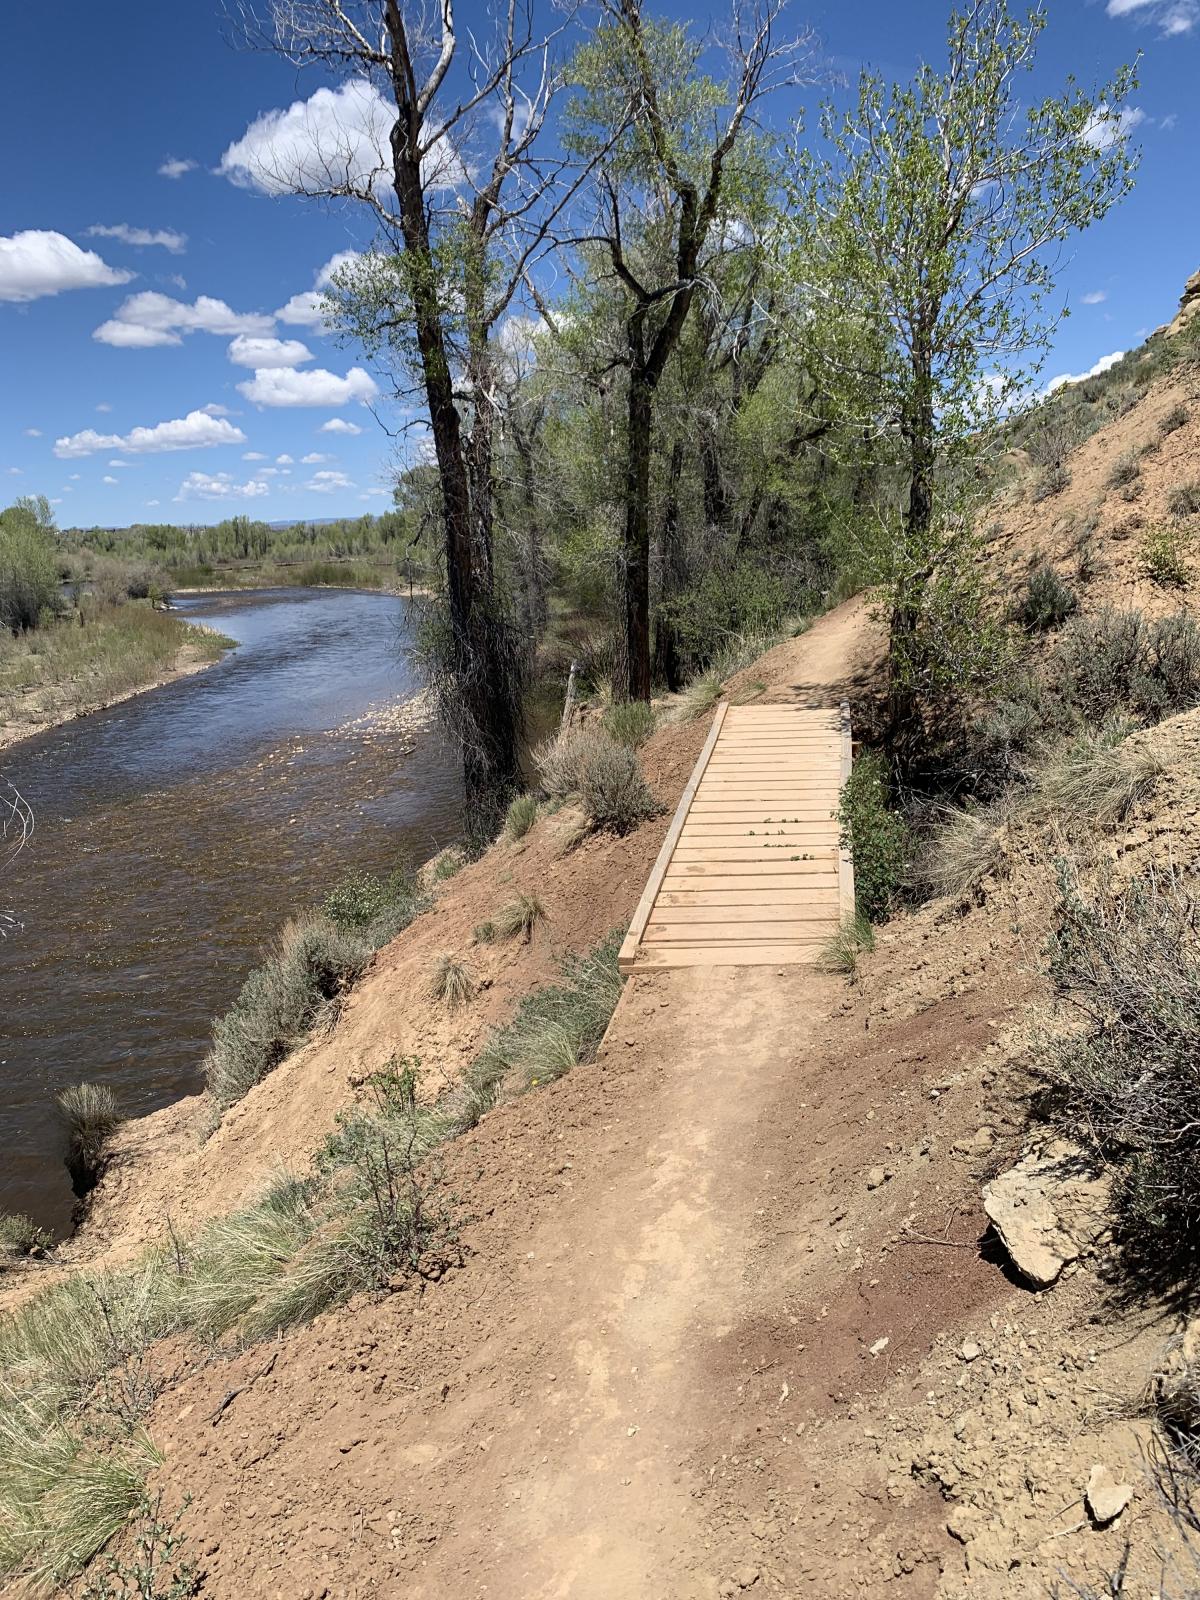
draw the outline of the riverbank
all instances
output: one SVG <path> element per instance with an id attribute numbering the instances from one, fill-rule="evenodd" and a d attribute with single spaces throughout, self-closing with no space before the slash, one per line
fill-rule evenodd
<path id="1" fill-rule="evenodd" d="M 0 640 L 0 751 L 29 737 L 196 672 L 218 661 L 235 641 L 209 627 L 191 623 L 138 602 L 96 607 L 85 619 L 80 613 L 17 637 Z"/>

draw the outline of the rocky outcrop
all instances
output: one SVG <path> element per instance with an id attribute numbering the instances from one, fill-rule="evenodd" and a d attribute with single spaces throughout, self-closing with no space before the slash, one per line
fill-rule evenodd
<path id="1" fill-rule="evenodd" d="M 1165 330 L 1167 337 L 1172 337 L 1180 333 L 1191 324 L 1196 317 L 1200 316 L 1200 269 L 1186 283 L 1179 310 L 1174 319 Z"/>
<path id="2" fill-rule="evenodd" d="M 1078 1147 L 1059 1139 L 1040 1152 L 1028 1154 L 1018 1164 L 992 1181 L 983 1190 L 984 1207 L 1019 1273 L 1041 1288 L 1054 1282 L 1067 1264 L 1077 1259 L 1107 1229 L 1108 1179 L 1092 1174 Z"/>

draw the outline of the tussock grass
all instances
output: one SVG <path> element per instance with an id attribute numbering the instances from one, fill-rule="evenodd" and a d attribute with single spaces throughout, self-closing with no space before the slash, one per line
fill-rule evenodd
<path id="1" fill-rule="evenodd" d="M 820 955 L 821 964 L 827 969 L 851 976 L 856 972 L 859 954 L 874 949 L 874 931 L 870 921 L 865 915 L 856 912 L 853 917 L 848 918 L 823 946 Z"/>
<path id="2" fill-rule="evenodd" d="M 656 724 L 656 715 L 651 705 L 644 702 L 635 701 L 615 703 L 606 711 L 602 720 L 604 729 L 614 742 L 637 749 L 653 734 Z"/>
<path id="3" fill-rule="evenodd" d="M 526 836 L 536 822 L 539 812 L 539 804 L 536 794 L 526 793 L 514 798 L 508 808 L 503 829 L 504 837 L 511 841 L 516 841 Z"/>
<path id="4" fill-rule="evenodd" d="M 536 895 L 520 894 L 497 913 L 492 924 L 495 933 L 502 938 L 509 939 L 521 936 L 527 944 L 531 941 L 534 928 L 546 915 L 544 907 Z"/>
<path id="5" fill-rule="evenodd" d="M 242 1097 L 285 1058 L 306 1037 L 321 1015 L 336 1007 L 346 988 L 358 978 L 370 957 L 371 947 L 360 935 L 344 930 L 326 916 L 314 915 L 292 922 L 284 929 L 267 960 L 249 975 L 231 1009 L 214 1024 L 212 1046 L 203 1068 L 209 1094 L 218 1113 Z"/>
<path id="6" fill-rule="evenodd" d="M 1200 482 L 1191 482 L 1177 485 L 1169 492 L 1167 505 L 1170 515 L 1180 520 L 1200 514 Z"/>
<path id="7" fill-rule="evenodd" d="M 680 720 L 693 720 L 713 710 L 722 698 L 726 675 L 719 666 L 712 666 L 694 677 L 685 687 L 679 697 L 677 714 Z"/>
<path id="8" fill-rule="evenodd" d="M 1046 756 L 1035 775 L 1031 800 L 1033 811 L 1044 819 L 1063 823 L 1110 826 L 1124 819 L 1137 802 L 1150 794 L 1164 768 L 1161 758 L 1153 751 L 1140 747 L 1130 748 L 1124 743 L 1136 726 L 1127 719 L 1114 718 L 1095 731 L 1085 731 Z"/>
<path id="9" fill-rule="evenodd" d="M 6 1262 L 42 1252 L 49 1248 L 51 1241 L 50 1235 L 36 1225 L 28 1215 L 16 1213 L 0 1213 L 0 1271 Z"/>
<path id="10" fill-rule="evenodd" d="M 1106 481 L 1110 488 L 1119 488 L 1131 486 L 1140 476 L 1142 469 L 1139 453 L 1135 451 L 1127 451 L 1120 456 L 1111 468 Z"/>
<path id="11" fill-rule="evenodd" d="M 497 927 L 493 921 L 488 920 L 477 924 L 473 930 L 473 942 L 477 944 L 486 945 L 494 943 L 497 936 Z"/>
<path id="12" fill-rule="evenodd" d="M 437 957 L 428 984 L 428 993 L 431 999 L 444 1003 L 451 1011 L 466 1004 L 475 996 L 474 982 L 465 964 L 448 954 L 443 953 Z"/>
<path id="13" fill-rule="evenodd" d="M 94 1188 L 103 1170 L 107 1142 L 123 1120 L 113 1090 L 105 1084 L 84 1082 L 71 1086 L 55 1095 L 56 1103 L 68 1130 L 68 1147 L 66 1161 L 75 1194 L 81 1197 Z"/>
<path id="14" fill-rule="evenodd" d="M 642 773 L 635 750 L 605 741 L 590 751 L 583 763 L 580 778 L 580 798 L 585 813 L 593 828 L 624 834 L 658 811 L 658 807 Z"/>
<path id="15" fill-rule="evenodd" d="M 1011 803 L 1003 799 L 990 805 L 974 809 L 952 808 L 943 813 L 942 819 L 925 843 L 918 861 L 917 872 L 922 883 L 933 895 L 959 897 L 971 893 L 985 877 L 997 875 L 1003 869 L 1012 819 Z"/>
<path id="16" fill-rule="evenodd" d="M 551 800 L 563 801 L 580 793 L 584 768 L 593 753 L 611 748 L 611 741 L 593 726 L 571 729 L 537 746 L 533 754 L 534 762 L 542 788 Z"/>

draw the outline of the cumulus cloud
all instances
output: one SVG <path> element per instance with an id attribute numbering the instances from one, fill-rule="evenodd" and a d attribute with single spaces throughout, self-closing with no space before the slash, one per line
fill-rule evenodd
<path id="1" fill-rule="evenodd" d="M 301 464 L 310 465 L 317 465 L 328 462 L 335 459 L 330 455 L 317 452 L 312 452 L 301 457 Z"/>
<path id="2" fill-rule="evenodd" d="M 174 230 L 150 230 L 131 226 L 127 224 L 93 225 L 86 230 L 89 236 L 113 238 L 136 247 L 159 246 L 174 254 L 182 253 L 186 246 L 188 236 Z"/>
<path id="3" fill-rule="evenodd" d="M 396 112 L 370 82 L 353 78 L 335 89 L 321 87 L 308 100 L 297 100 L 287 107 L 264 112 L 249 125 L 244 135 L 227 147 L 216 170 L 239 186 L 272 195 L 300 192 L 321 193 L 349 187 L 363 192 L 387 189 L 391 179 L 390 132 Z M 430 150 L 423 175 L 428 188 L 452 189 L 466 179 L 465 168 L 449 141 L 443 138 Z"/>
<path id="4" fill-rule="evenodd" d="M 181 344 L 183 335 L 197 331 L 228 336 L 238 335 L 255 336 L 272 334 L 275 318 L 266 315 L 234 312 L 223 300 L 201 295 L 191 305 L 156 291 L 144 291 L 128 297 L 117 310 L 115 317 L 94 330 L 93 338 L 102 343 L 121 348 L 142 348 Z"/>
<path id="5" fill-rule="evenodd" d="M 157 170 L 159 175 L 176 180 L 197 168 L 197 162 L 193 160 L 169 157 L 160 164 Z"/>
<path id="6" fill-rule="evenodd" d="M 106 474 L 102 479 L 102 482 L 107 485 L 116 485 L 119 481 L 117 478 Z"/>
<path id="7" fill-rule="evenodd" d="M 1158 27 L 1165 37 L 1173 37 L 1189 32 L 1194 28 L 1200 15 L 1200 7 L 1195 0 L 1108 0 L 1107 13 L 1112 17 L 1134 16 L 1138 20 L 1149 22 Z"/>
<path id="8" fill-rule="evenodd" d="M 1080 136 L 1082 141 L 1101 153 L 1107 152 L 1145 121 L 1145 113 L 1140 107 L 1126 107 L 1119 112 L 1101 103 Z"/>
<path id="9" fill-rule="evenodd" d="M 214 402 L 210 402 L 201 408 L 205 414 L 216 417 L 227 416 L 231 414 L 230 409 L 222 404 Z"/>
<path id="10" fill-rule="evenodd" d="M 130 464 L 126 461 L 117 459 L 112 459 L 107 463 L 110 468 L 125 468 Z"/>
<path id="11" fill-rule="evenodd" d="M 320 427 L 318 431 L 325 433 L 337 434 L 349 436 L 356 436 L 361 434 L 363 430 L 359 425 L 339 417 L 333 417 L 324 422 Z"/>
<path id="12" fill-rule="evenodd" d="M 226 420 L 215 418 L 200 410 L 193 410 L 184 418 L 165 421 L 150 427 L 136 426 L 128 435 L 101 434 L 91 428 L 57 439 L 53 448 L 57 457 L 67 459 L 85 456 L 102 451 L 122 451 L 139 454 L 245 443 L 245 434 Z"/>
<path id="13" fill-rule="evenodd" d="M 1107 298 L 1107 291 L 1099 290 L 1083 294 L 1082 299 L 1082 303 L 1086 305 L 1097 305 L 1105 302 Z"/>
<path id="14" fill-rule="evenodd" d="M 35 427 L 29 427 L 24 430 L 25 437 L 38 438 L 42 436 L 42 430 Z"/>
<path id="15" fill-rule="evenodd" d="M 355 485 L 344 472 L 332 470 L 317 471 L 305 484 L 304 488 L 315 493 L 332 493 L 352 489 Z"/>
<path id="16" fill-rule="evenodd" d="M 251 451 L 243 454 L 242 459 L 247 462 L 259 462 L 264 461 L 268 458 L 261 452 Z"/>
<path id="17" fill-rule="evenodd" d="M 73 289 L 116 286 L 129 282 L 135 274 L 112 268 L 95 252 L 81 248 L 61 233 L 42 230 L 26 230 L 12 235 L 0 237 L 0 301 L 25 302 Z"/>
<path id="18" fill-rule="evenodd" d="M 1076 375 L 1064 374 L 1053 378 L 1046 387 L 1045 395 L 1051 395 L 1064 386 L 1081 382 L 1100 375 L 1107 371 L 1124 357 L 1125 351 L 1117 351 L 1100 358 L 1088 372 Z"/>
<path id="19" fill-rule="evenodd" d="M 333 255 L 316 274 L 313 289 L 292 296 L 275 314 L 281 322 L 309 327 L 319 331 L 324 328 L 323 292 L 331 286 L 334 274 L 338 269 L 362 258 L 360 253 L 352 250 L 346 250 Z"/>
<path id="20" fill-rule="evenodd" d="M 240 335 L 229 344 L 228 359 L 235 364 L 257 370 L 263 369 L 292 368 L 313 359 L 311 351 L 300 340 L 281 340 L 276 338 Z"/>
<path id="21" fill-rule="evenodd" d="M 289 466 L 294 465 L 294 458 L 286 453 L 276 456 L 276 465 Z"/>
<path id="22" fill-rule="evenodd" d="M 294 369 L 272 369 L 256 371 L 252 379 L 237 385 L 239 392 L 248 400 L 259 405 L 271 407 L 341 406 L 354 401 L 369 401 L 378 394 L 377 385 L 363 368 L 353 367 L 343 378 L 324 369 L 301 371 Z"/>
<path id="23" fill-rule="evenodd" d="M 253 479 L 239 485 L 227 472 L 213 475 L 193 470 L 181 484 L 173 500 L 182 501 L 192 498 L 207 499 L 251 499 L 270 493 L 270 485 Z"/>

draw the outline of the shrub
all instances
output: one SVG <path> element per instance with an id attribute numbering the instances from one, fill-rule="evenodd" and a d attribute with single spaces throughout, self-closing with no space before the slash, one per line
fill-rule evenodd
<path id="1" fill-rule="evenodd" d="M 653 708 L 647 702 L 633 701 L 616 703 L 608 708 L 603 718 L 603 727 L 613 741 L 633 749 L 638 749 L 655 730 L 656 718 Z"/>
<path id="2" fill-rule="evenodd" d="M 417 912 L 419 899 L 413 874 L 400 868 L 384 875 L 354 868 L 345 875 L 326 897 L 323 908 L 326 916 L 339 928 L 346 931 L 394 928 L 393 938 Z"/>
<path id="3" fill-rule="evenodd" d="M 503 832 L 506 838 L 512 841 L 520 840 L 530 831 L 537 819 L 539 808 L 537 796 L 531 793 L 526 793 L 517 796 L 512 800 L 507 810 Z"/>
<path id="4" fill-rule="evenodd" d="M 230 1010 L 214 1024 L 212 1046 L 203 1067 L 208 1091 L 219 1111 L 240 1099 L 302 1042 L 321 1014 L 335 1007 L 346 988 L 358 978 L 372 953 L 365 939 L 336 925 L 329 917 L 313 916 L 288 925 L 266 961 L 250 973 Z"/>
<path id="5" fill-rule="evenodd" d="M 1187 407 L 1181 403 L 1173 407 L 1160 422 L 1160 435 L 1165 438 L 1187 425 L 1189 414 Z"/>
<path id="6" fill-rule="evenodd" d="M 841 846 L 853 855 L 857 909 L 870 923 L 885 919 L 897 900 L 909 868 L 913 846 L 912 833 L 905 820 L 890 808 L 886 762 L 879 752 L 865 752 L 854 763 L 850 777 L 842 788 L 838 812 Z"/>
<path id="7" fill-rule="evenodd" d="M 1107 480 L 1108 486 L 1112 488 L 1122 488 L 1133 484 L 1141 475 L 1141 463 L 1137 451 L 1128 451 L 1120 456 L 1110 470 Z"/>
<path id="8" fill-rule="evenodd" d="M 1043 1107 L 1068 1136 L 1088 1147 L 1099 1162 L 1114 1168 L 1117 1230 L 1129 1264 L 1164 1289 L 1195 1273 L 1200 1234 L 1200 1079 L 1194 1067 L 1200 1056 L 1200 968 L 1195 901 L 1180 879 L 1148 875 L 1121 894 L 1083 903 L 1074 884 L 1064 877 L 1060 924 L 1052 948 L 1051 973 L 1059 993 L 1069 1005 L 1074 1026 L 1066 1036 L 1042 1044 L 1038 1068 L 1047 1090 Z"/>
<path id="9" fill-rule="evenodd" d="M 610 741 L 596 729 L 586 727 L 569 730 L 537 746 L 532 755 L 542 788 L 551 799 L 562 800 L 581 792 L 584 766 L 595 751 L 612 748 Z"/>
<path id="10" fill-rule="evenodd" d="M 655 813 L 658 808 L 644 778 L 635 752 L 628 747 L 603 741 L 594 746 L 583 761 L 580 774 L 580 797 L 584 812 L 593 828 L 624 834 Z"/>
<path id="11" fill-rule="evenodd" d="M 1168 512 L 1174 517 L 1180 519 L 1200 514 L 1200 482 L 1178 485 L 1170 491 L 1167 501 Z"/>
<path id="12" fill-rule="evenodd" d="M 1152 751 L 1128 748 L 1124 742 L 1136 726 L 1123 717 L 1110 718 L 1099 730 L 1083 730 L 1048 756 L 1034 778 L 1034 805 L 1052 820 L 1090 823 L 1106 827 L 1124 819 L 1135 804 L 1151 792 L 1163 769 L 1161 759 Z"/>
<path id="13" fill-rule="evenodd" d="M 1041 566 L 1031 574 L 1027 584 L 1026 592 L 1016 610 L 1016 620 L 1026 631 L 1035 632 L 1059 627 L 1079 609 L 1078 596 L 1051 565 L 1047 564 Z"/>
<path id="14" fill-rule="evenodd" d="M 0 513 L 0 628 L 16 633 L 36 628 L 47 615 L 53 615 L 58 603 L 59 587 L 58 563 L 51 534 L 32 504 L 22 502 Z"/>
<path id="15" fill-rule="evenodd" d="M 520 934 L 526 943 L 531 942 L 534 926 L 546 916 L 543 905 L 535 895 L 521 894 L 501 910 L 490 925 L 494 933 L 503 938 L 513 938 Z"/>
<path id="16" fill-rule="evenodd" d="M 105 1163 L 105 1148 L 113 1133 L 123 1120 L 113 1090 L 106 1085 L 82 1081 L 58 1093 L 54 1098 L 68 1128 L 68 1147 L 66 1162 L 75 1195 L 82 1197 L 93 1189 L 101 1176 Z"/>
<path id="17" fill-rule="evenodd" d="M 838 930 L 826 943 L 821 952 L 821 963 L 829 969 L 852 977 L 856 971 L 859 953 L 874 949 L 874 930 L 870 921 L 861 912 L 857 912 L 842 923 Z"/>
<path id="18" fill-rule="evenodd" d="M 4 1267 L 5 1261 L 42 1253 L 50 1247 L 52 1237 L 36 1225 L 29 1216 L 22 1214 L 0 1213 L 0 1271 Z"/>
<path id="19" fill-rule="evenodd" d="M 1065 628 L 1049 672 L 1050 682 L 1090 721 L 1099 725 L 1110 713 L 1124 709 L 1155 719 L 1200 704 L 1200 628 L 1186 612 L 1148 622 L 1139 611 L 1106 609 L 1092 616 L 1076 618 Z"/>
<path id="20" fill-rule="evenodd" d="M 964 896 L 974 891 L 985 877 L 998 874 L 1004 863 L 1011 812 L 1007 802 L 999 801 L 983 807 L 947 810 L 921 849 L 917 865 L 917 876 L 923 887 L 936 896 Z"/>
<path id="21" fill-rule="evenodd" d="M 1039 503 L 1064 491 L 1071 483 L 1071 472 L 1060 462 L 1043 469 L 1035 478 L 1030 496 L 1034 503 Z"/>
<path id="22" fill-rule="evenodd" d="M 442 954 L 437 958 L 429 980 L 428 991 L 430 998 L 445 1003 L 449 1009 L 453 1010 L 468 1002 L 475 994 L 475 985 L 468 970 L 464 964 L 447 954 Z"/>
<path id="23" fill-rule="evenodd" d="M 477 944 L 490 944 L 494 942 L 497 936 L 497 929 L 495 923 L 489 920 L 476 925 L 473 930 L 473 941 Z"/>
<path id="24" fill-rule="evenodd" d="M 1142 540 L 1139 553 L 1142 570 L 1151 581 L 1163 587 L 1186 587 L 1191 578 L 1191 568 L 1184 554 L 1182 538 L 1178 530 L 1169 526 L 1161 525 L 1147 530 Z"/>

